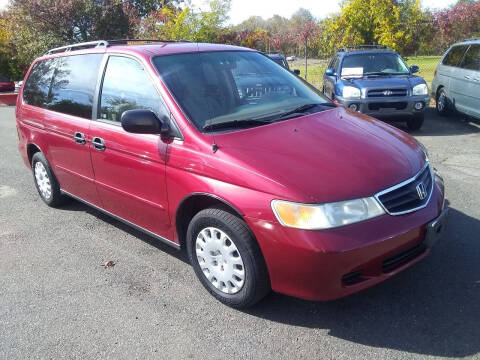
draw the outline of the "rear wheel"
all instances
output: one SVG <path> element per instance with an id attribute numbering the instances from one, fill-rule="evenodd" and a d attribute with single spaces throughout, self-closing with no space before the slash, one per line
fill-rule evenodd
<path id="1" fill-rule="evenodd" d="M 424 115 L 423 113 L 421 114 L 417 114 L 408 119 L 407 120 L 407 125 L 409 129 L 413 131 L 418 130 L 421 128 L 424 122 Z"/>
<path id="2" fill-rule="evenodd" d="M 66 196 L 62 195 L 60 189 L 57 179 L 53 173 L 49 164 L 43 153 L 37 151 L 32 158 L 32 169 L 35 185 L 40 196 L 47 205 L 53 207 L 58 207 L 66 201 Z"/>
<path id="3" fill-rule="evenodd" d="M 438 114 L 442 116 L 448 116 L 451 110 L 450 102 L 447 96 L 446 92 L 444 88 L 443 88 L 438 91 L 436 99 L 436 110 Z"/>
<path id="4" fill-rule="evenodd" d="M 242 219 L 224 210 L 215 208 L 210 208 L 201 211 L 191 220 L 187 233 L 187 249 L 190 261 L 197 276 L 203 285 L 216 299 L 229 306 L 236 308 L 246 308 L 253 305 L 263 298 L 271 290 L 266 265 L 257 242 Z"/>

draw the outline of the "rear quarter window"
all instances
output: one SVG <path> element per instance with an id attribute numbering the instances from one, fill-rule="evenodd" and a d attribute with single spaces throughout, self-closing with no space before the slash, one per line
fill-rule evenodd
<path id="1" fill-rule="evenodd" d="M 93 98 L 99 69 L 103 54 L 87 54 L 62 57 L 37 62 L 30 73 L 24 87 L 23 97 L 25 102 L 30 105 L 55 111 L 84 118 L 91 118 L 92 114 Z"/>
<path id="2" fill-rule="evenodd" d="M 460 46 L 456 46 L 452 47 L 444 58 L 442 62 L 443 65 L 452 66 L 457 66 L 462 62 L 465 51 L 467 47 L 466 45 L 458 45 Z"/>
<path id="3" fill-rule="evenodd" d="M 462 63 L 461 67 L 469 70 L 473 70 L 480 71 L 480 44 L 472 44 L 465 55 L 464 59 Z"/>

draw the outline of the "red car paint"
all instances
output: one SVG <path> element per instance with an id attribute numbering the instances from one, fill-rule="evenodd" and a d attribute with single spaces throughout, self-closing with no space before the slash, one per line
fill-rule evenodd
<path id="1" fill-rule="evenodd" d="M 15 82 L 11 81 L 1 81 L 0 79 L 0 92 L 11 92 L 15 91 Z"/>
<path id="2" fill-rule="evenodd" d="M 178 212 L 185 200 L 195 196 L 211 196 L 231 206 L 246 222 L 258 241 L 267 265 L 273 290 L 306 299 L 325 300 L 342 297 L 378 283 L 416 262 L 428 254 L 428 250 L 392 271 L 382 273 L 382 261 L 420 242 L 425 234 L 426 224 L 441 214 L 444 198 L 443 183 L 436 177 L 432 196 L 427 206 L 417 211 L 399 216 L 385 215 L 362 222 L 328 230 L 298 230 L 280 225 L 271 209 L 271 200 L 278 199 L 307 203 L 323 203 L 369 196 L 412 177 L 423 167 L 425 155 L 419 143 L 409 135 L 382 122 L 340 107 L 267 125 L 216 135 L 199 132 L 187 119 L 159 77 L 151 62 L 152 56 L 183 52 L 236 50 L 251 51 L 243 48 L 220 45 L 183 43 L 179 44 L 115 46 L 70 52 L 77 54 L 93 53 L 126 54 L 138 60 L 150 75 L 183 134 L 183 141 L 165 140 L 155 135 L 142 135 L 127 133 L 121 127 L 32 107 L 23 102 L 22 89 L 17 101 L 16 114 L 20 140 L 19 148 L 26 165 L 30 166 L 28 147 L 34 145 L 42 151 L 52 166 L 62 189 L 71 194 L 162 237 L 174 245 L 181 245 L 185 231 L 176 226 Z M 351 285 L 342 284 L 342 276 L 360 269 L 362 273 L 359 281 Z M 105 152 L 94 151 L 91 142 L 94 136 L 102 137 L 108 146 Z M 72 139 L 76 130 L 85 134 L 87 146 L 79 147 Z M 212 151 L 212 144 L 218 145 L 218 151 Z M 64 54 L 43 57 L 39 60 Z"/>

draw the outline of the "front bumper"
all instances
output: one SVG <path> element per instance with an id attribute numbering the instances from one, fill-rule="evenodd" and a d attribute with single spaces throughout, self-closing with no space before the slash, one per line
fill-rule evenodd
<path id="1" fill-rule="evenodd" d="M 367 221 L 324 231 L 315 231 L 301 230 L 284 227 L 279 224 L 251 218 L 246 219 L 257 237 L 268 267 L 273 291 L 314 301 L 325 301 L 343 297 L 372 286 L 389 278 L 427 256 L 436 230 L 442 231 L 443 227 L 434 226 L 431 222 L 437 219 L 445 219 L 443 182 L 436 176 L 434 191 L 428 205 L 423 209 L 407 214 L 399 216 L 384 215 Z M 444 220 L 435 222 L 443 224 Z"/>
<path id="2" fill-rule="evenodd" d="M 348 108 L 353 104 L 357 105 L 358 109 L 355 110 L 368 115 L 377 116 L 410 116 L 423 113 L 430 102 L 430 95 L 423 95 L 421 96 L 386 97 L 363 98 L 359 99 L 348 99 L 340 97 L 336 97 L 336 100 L 341 104 Z M 423 103 L 422 109 L 419 110 L 415 108 L 415 103 Z"/>

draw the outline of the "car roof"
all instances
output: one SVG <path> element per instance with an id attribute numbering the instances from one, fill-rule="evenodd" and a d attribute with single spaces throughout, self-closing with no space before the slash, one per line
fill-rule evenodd
<path id="1" fill-rule="evenodd" d="M 452 44 L 452 46 L 461 45 L 478 44 L 480 43 L 480 37 L 476 38 L 466 39 L 465 40 Z"/>
<path id="2" fill-rule="evenodd" d="M 277 53 L 268 53 L 267 56 L 271 58 L 284 59 L 285 57 L 284 55 Z"/>
<path id="3" fill-rule="evenodd" d="M 340 51 L 336 53 L 345 56 L 354 55 L 365 54 L 378 53 L 393 54 L 397 54 L 395 51 L 387 49 L 377 49 L 373 50 L 362 50 L 344 51 Z"/>
<path id="4" fill-rule="evenodd" d="M 106 42 L 100 46 L 93 46 L 85 48 L 78 44 L 72 45 L 71 50 L 68 46 L 51 50 L 37 60 L 41 60 L 58 57 L 94 53 L 119 53 L 135 55 L 145 58 L 150 58 L 156 55 L 166 55 L 180 53 L 205 52 L 214 51 L 249 51 L 256 52 L 256 50 L 238 46 L 218 44 L 183 42 L 170 42 L 170 41 L 150 43 L 126 44 L 115 44 L 112 40 L 112 46 Z"/>

